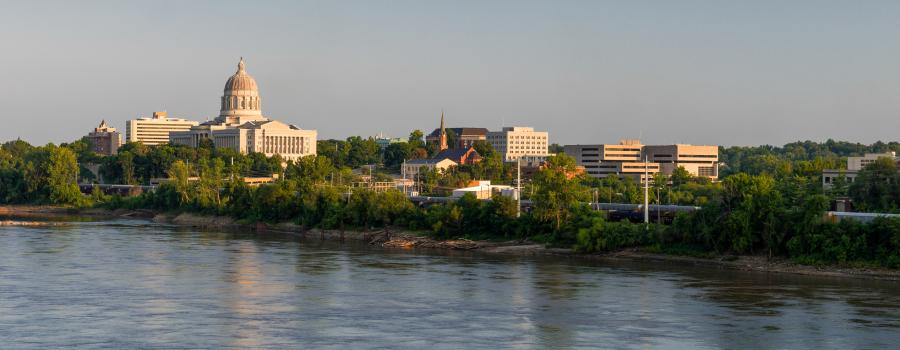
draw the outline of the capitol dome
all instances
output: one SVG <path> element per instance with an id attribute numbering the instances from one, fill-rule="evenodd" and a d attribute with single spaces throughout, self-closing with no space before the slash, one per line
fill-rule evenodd
<path id="1" fill-rule="evenodd" d="M 257 84 L 254 78 L 247 73 L 242 57 L 239 62 L 237 71 L 226 82 L 223 95 L 221 99 L 221 105 L 220 114 L 218 120 L 227 124 L 238 124 L 252 120 L 262 120 L 266 119 L 262 116 L 260 105 L 261 103 Z"/>
<path id="2" fill-rule="evenodd" d="M 238 71 L 228 79 L 225 86 L 224 91 L 226 94 L 230 91 L 250 90 L 259 92 L 258 91 L 257 83 L 253 77 L 246 73 L 245 66 L 243 59 L 242 58 L 238 64 Z"/>

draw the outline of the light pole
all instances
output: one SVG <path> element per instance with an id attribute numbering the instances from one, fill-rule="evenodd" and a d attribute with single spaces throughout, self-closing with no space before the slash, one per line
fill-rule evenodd
<path id="1" fill-rule="evenodd" d="M 516 159 L 517 165 L 517 217 L 518 219 L 521 215 L 521 157 L 520 157 Z"/>

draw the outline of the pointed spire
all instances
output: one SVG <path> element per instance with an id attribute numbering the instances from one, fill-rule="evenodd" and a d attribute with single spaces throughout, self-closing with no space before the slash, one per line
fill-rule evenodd
<path id="1" fill-rule="evenodd" d="M 444 115 L 443 108 L 441 113 L 440 130 L 440 141 L 439 150 L 442 151 L 448 149 L 448 140 L 444 124 Z"/>
<path id="2" fill-rule="evenodd" d="M 238 69 L 237 73 L 244 73 L 245 71 L 245 64 L 243 58 L 241 57 L 239 62 L 238 65 Z"/>

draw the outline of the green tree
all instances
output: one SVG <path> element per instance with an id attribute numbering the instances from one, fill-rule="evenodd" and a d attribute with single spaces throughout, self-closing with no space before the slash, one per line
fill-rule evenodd
<path id="1" fill-rule="evenodd" d="M 571 177 L 576 171 L 577 164 L 574 159 L 564 154 L 548 157 L 544 168 L 538 171 L 533 180 L 533 184 L 536 188 L 534 196 L 534 214 L 538 219 L 552 222 L 558 233 L 563 223 L 568 221 L 574 208 L 582 202 L 586 202 L 588 198 L 586 188 L 580 184 L 578 180 Z"/>
<path id="2" fill-rule="evenodd" d="M 412 144 L 399 142 L 401 143 L 392 143 L 385 148 L 383 156 L 385 167 L 392 169 L 399 169 L 399 166 L 405 161 L 411 158 L 413 151 Z"/>
<path id="3" fill-rule="evenodd" d="M 82 195 L 77 183 L 79 168 L 76 158 L 75 153 L 66 148 L 49 146 L 49 158 L 45 166 L 44 173 L 48 175 L 47 182 L 50 202 L 56 204 L 77 204 L 81 203 Z"/>
<path id="4" fill-rule="evenodd" d="M 673 170 L 671 177 L 672 185 L 676 187 L 680 186 L 689 182 L 693 177 L 691 173 L 687 171 L 684 167 L 680 166 Z"/>
<path id="5" fill-rule="evenodd" d="M 176 160 L 170 167 L 167 173 L 168 173 L 169 184 L 173 187 L 179 198 L 179 205 L 184 205 L 191 202 L 192 198 L 193 190 L 190 180 L 190 168 L 186 163 L 180 160 Z"/>
<path id="6" fill-rule="evenodd" d="M 897 170 L 897 166 L 894 160 L 883 156 L 865 167 L 859 174 L 849 189 L 850 194 L 859 209 L 869 211 L 880 211 L 891 212 L 900 210 L 900 175 Z"/>

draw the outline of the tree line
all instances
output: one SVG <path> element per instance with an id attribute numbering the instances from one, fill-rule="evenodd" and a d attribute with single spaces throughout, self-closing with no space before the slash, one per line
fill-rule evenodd
<path id="1" fill-rule="evenodd" d="M 774 157 L 779 167 L 752 170 L 758 163 L 742 157 L 740 171 L 725 175 L 719 183 L 693 177 L 681 168 L 670 176 L 658 175 L 652 180 L 651 202 L 696 205 L 702 209 L 677 216 L 672 225 L 664 225 L 609 221 L 604 213 L 592 210 L 587 203 L 593 200 L 638 203 L 644 201 L 642 185 L 629 178 L 596 179 L 577 174 L 575 160 L 562 154 L 550 158 L 525 186 L 522 196 L 534 201 L 533 209 L 519 216 L 514 200 L 499 196 L 488 202 L 468 196 L 450 204 L 419 208 L 398 191 L 378 193 L 352 186 L 361 179 L 351 167 L 384 161 L 391 146 L 382 150 L 370 139 L 350 138 L 346 141 L 324 141 L 340 153 L 336 160 L 328 156 L 329 149 L 319 147 L 320 154 L 289 162 L 259 154 L 244 155 L 207 144 L 197 148 L 168 145 L 151 147 L 127 143 L 116 156 L 100 157 L 90 152 L 83 141 L 59 145 L 33 146 L 21 141 L 7 142 L 0 147 L 0 203 L 34 203 L 193 212 L 233 217 L 248 222 L 294 222 L 309 228 L 348 229 L 397 227 L 428 232 L 437 238 L 525 239 L 588 252 L 637 247 L 658 251 L 691 254 L 762 254 L 810 263 L 837 263 L 900 267 L 900 219 L 879 219 L 866 225 L 852 220 L 835 223 L 822 218 L 833 197 L 851 196 L 859 207 L 872 211 L 900 212 L 900 176 L 893 161 L 882 159 L 865 168 L 854 183 L 825 192 L 821 185 L 821 170 L 846 160 L 821 160 L 821 145 L 786 147 L 792 151 L 774 151 L 769 147 L 741 148 L 741 153 Z M 498 153 L 485 144 L 476 145 L 486 160 L 478 165 L 461 166 L 444 173 L 431 172 L 422 176 L 424 192 L 460 185 L 472 179 L 488 179 L 511 185 L 516 167 L 501 161 Z M 159 176 L 170 179 L 153 191 L 131 196 L 109 196 L 97 191 L 91 196 L 81 196 L 76 182 L 91 181 L 84 164 L 98 164 L 100 176 L 118 183 L 143 183 Z M 253 188 L 239 179 L 261 174 L 280 174 L 277 182 Z M 882 145 L 856 149 L 861 152 L 879 151 Z M 428 153 L 420 144 L 411 141 L 409 147 Z"/>

